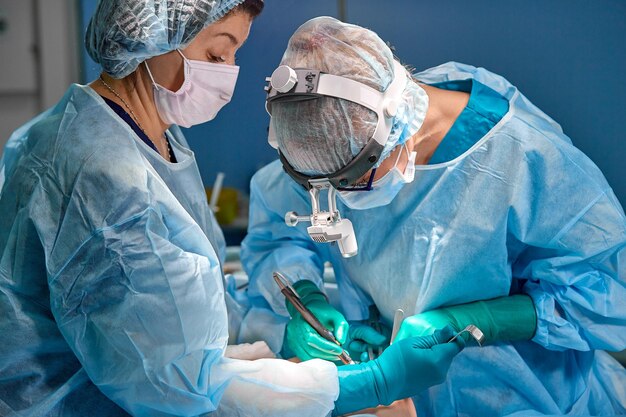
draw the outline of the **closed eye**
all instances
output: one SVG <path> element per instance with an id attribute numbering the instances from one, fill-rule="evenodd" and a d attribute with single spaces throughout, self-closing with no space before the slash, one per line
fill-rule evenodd
<path id="1" fill-rule="evenodd" d="M 226 61 L 224 57 L 223 56 L 219 57 L 213 56 L 214 55 L 209 55 L 208 57 L 210 62 L 219 63 L 223 63 Z"/>

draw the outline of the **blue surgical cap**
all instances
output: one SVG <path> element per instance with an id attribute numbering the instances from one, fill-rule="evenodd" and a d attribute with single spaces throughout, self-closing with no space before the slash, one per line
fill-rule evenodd
<path id="1" fill-rule="evenodd" d="M 115 78 L 123 78 L 131 73 L 146 59 L 166 53 L 176 49 L 186 47 L 202 29 L 223 17 L 244 0 L 100 0 L 87 28 L 85 42 L 87 50 L 92 59 L 101 65 L 105 72 Z"/>
<path id="2" fill-rule="evenodd" d="M 292 102 L 277 102 L 272 105 L 272 115 L 278 147 L 295 170 L 308 175 L 320 175 L 332 173 L 346 166 L 362 149 L 373 134 L 377 123 L 377 116 L 375 112 L 358 104 L 346 100 L 329 97 L 322 97 L 315 100 Z M 280 64 L 298 68 L 309 68 L 344 77 L 360 82 L 382 92 L 386 90 L 394 78 L 393 54 L 385 42 L 370 30 L 329 17 L 318 17 L 303 23 L 291 37 Z M 421 128 L 428 106 L 428 95 L 414 80 L 410 79 L 402 94 L 402 101 L 394 118 L 390 135 L 379 160 L 379 165 L 396 146 L 404 143 Z"/>

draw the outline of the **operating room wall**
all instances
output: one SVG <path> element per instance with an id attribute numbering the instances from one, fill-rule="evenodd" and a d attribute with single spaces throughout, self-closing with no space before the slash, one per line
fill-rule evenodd
<path id="1" fill-rule="evenodd" d="M 269 0 L 263 13 L 254 24 L 250 38 L 237 55 L 241 71 L 232 103 L 225 107 L 213 122 L 185 130 L 195 154 L 205 183 L 211 185 L 219 171 L 226 172 L 225 185 L 247 190 L 250 178 L 257 169 L 274 159 L 276 154 L 266 142 L 268 117 L 264 110 L 264 80 L 279 62 L 290 35 L 301 23 L 316 15 L 330 15 L 371 28 L 392 44 L 401 60 L 419 70 L 452 60 L 483 67 L 505 76 L 536 104 L 559 123 L 577 146 L 601 168 L 622 203 L 626 206 L 626 183 L 623 166 L 626 155 L 626 136 L 623 125 L 626 120 L 626 83 L 622 80 L 626 71 L 626 0 L 501 0 L 439 0 L 435 1 L 399 0 L 319 0 L 312 2 L 297 0 Z M 92 80 L 97 75 L 97 66 L 86 58 L 84 67 L 86 80 Z M 86 18 L 93 10 L 95 0 L 83 0 L 83 11 Z"/>
<path id="2" fill-rule="evenodd" d="M 0 54 L 3 58 L 0 62 L 0 153 L 12 132 L 40 112 L 49 107 L 59 100 L 70 83 L 79 81 L 78 71 L 77 22 L 76 16 L 77 0 L 0 0 Z"/>

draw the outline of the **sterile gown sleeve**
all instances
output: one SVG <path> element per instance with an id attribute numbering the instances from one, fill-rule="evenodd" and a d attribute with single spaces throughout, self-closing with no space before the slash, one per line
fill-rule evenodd
<path id="1" fill-rule="evenodd" d="M 541 178 L 529 174 L 531 181 L 542 182 L 542 186 L 528 187 L 534 194 L 523 193 L 514 206 L 518 209 L 510 217 L 511 231 L 525 242 L 525 248 L 513 265 L 513 276 L 527 279 L 522 289 L 532 297 L 537 313 L 537 328 L 533 340 L 546 348 L 554 350 L 574 349 L 583 351 L 594 349 L 621 350 L 626 342 L 626 304 L 626 218 L 617 198 L 598 169 L 576 149 L 572 148 L 552 158 L 566 158 L 574 163 L 560 164 L 549 160 L 540 168 L 531 161 L 530 170 L 537 172 L 556 170 L 549 165 L 569 167 L 569 171 L 545 172 Z M 531 213 L 530 217 L 520 215 L 524 212 Z M 543 236 L 552 236 L 548 241 Z M 582 182 L 575 178 L 586 178 Z"/>
<path id="2" fill-rule="evenodd" d="M 559 350 L 571 349 L 584 350 L 594 349 L 621 350 L 626 343 L 626 303 L 626 222 L 624 211 L 603 175 L 591 160 L 573 146 L 558 124 L 520 93 L 515 105 L 521 118 L 508 126 L 516 126 L 510 137 L 522 134 L 535 138 L 529 145 L 523 161 L 511 161 L 518 176 L 514 201 L 507 225 L 510 231 L 509 242 L 513 277 L 527 280 L 522 290 L 532 297 L 536 307 L 538 320 L 536 333 L 533 340 L 548 349 Z M 416 75 L 423 82 L 439 82 L 443 80 L 474 78 L 506 97 L 512 97 L 517 89 L 503 77 L 481 68 L 451 62 Z M 518 254 L 517 243 L 524 249 Z"/>
<path id="3" fill-rule="evenodd" d="M 323 290 L 324 255 L 308 235 L 305 226 L 290 227 L 285 224 L 284 216 L 287 211 L 295 211 L 302 215 L 310 213 L 311 203 L 305 190 L 284 175 L 276 167 L 277 161 L 260 170 L 253 178 L 251 182 L 250 213 L 248 233 L 242 244 L 241 258 L 243 266 L 250 278 L 249 295 L 253 301 L 268 302 L 274 312 L 283 316 L 289 315 L 285 305 L 285 300 L 273 278 L 273 271 L 279 271 L 292 283 L 302 280 L 310 280 Z"/>
<path id="4" fill-rule="evenodd" d="M 320 360 L 302 366 L 278 360 L 240 361 L 222 358 L 227 339 L 227 320 L 220 266 L 213 248 L 200 228 L 182 207 L 150 166 L 137 164 L 137 155 L 122 152 L 114 159 L 95 150 L 93 156 L 84 162 L 71 188 L 60 179 L 49 181 L 32 195 L 37 203 L 29 206 L 40 236 L 49 236 L 45 243 L 52 312 L 64 337 L 92 380 L 106 395 L 133 415 L 199 415 L 216 410 L 223 394 L 224 415 L 268 416 L 324 416 L 332 407 L 338 391 L 335 367 Z M 70 196 L 55 191 L 61 189 L 73 189 Z M 54 218 L 64 212 L 63 219 Z"/>

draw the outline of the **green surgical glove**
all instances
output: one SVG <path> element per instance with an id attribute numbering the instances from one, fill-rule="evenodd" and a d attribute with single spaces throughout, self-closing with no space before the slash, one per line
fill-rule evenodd
<path id="1" fill-rule="evenodd" d="M 446 343 L 456 332 L 449 326 L 442 330 L 438 330 L 429 336 L 409 338 L 394 343 L 384 351 L 382 355 L 374 360 L 355 365 L 346 365 L 338 368 L 339 386 L 340 390 L 338 398 L 335 402 L 334 416 L 340 415 L 380 405 L 389 405 L 394 401 L 416 395 L 423 390 L 429 387 L 443 382 L 453 359 L 462 349 L 465 343 L 460 337 L 451 343 Z"/>
<path id="2" fill-rule="evenodd" d="M 302 360 L 317 358 L 333 361 L 342 353 L 342 347 L 323 338 L 304 320 L 291 303 L 287 301 L 286 305 L 292 319 L 288 323 L 286 331 L 286 341 L 288 349 Z M 329 304 L 325 296 L 313 282 L 307 280 L 303 280 L 292 285 L 304 304 L 318 319 L 326 328 L 333 331 L 335 338 L 342 344 L 347 340 L 349 325 L 344 316 Z"/>
<path id="3" fill-rule="evenodd" d="M 369 325 L 359 322 L 350 322 L 350 325 L 346 341 L 343 345 L 344 349 L 346 349 L 353 360 L 362 362 L 369 361 L 368 348 L 370 348 L 376 351 L 380 348 L 386 347 L 389 343 L 390 330 L 384 326 L 380 333 Z"/>
<path id="4" fill-rule="evenodd" d="M 534 336 L 537 320 L 536 313 L 532 299 L 526 295 L 515 295 L 442 308 L 425 312 L 405 319 L 397 335 L 396 341 L 409 337 L 428 335 L 433 333 L 435 329 L 451 325 L 456 332 L 463 330 L 468 324 L 474 324 L 484 333 L 485 339 L 484 343 L 493 343 L 499 341 L 512 341 L 529 340 Z M 463 335 L 467 340 L 467 332 Z"/>

